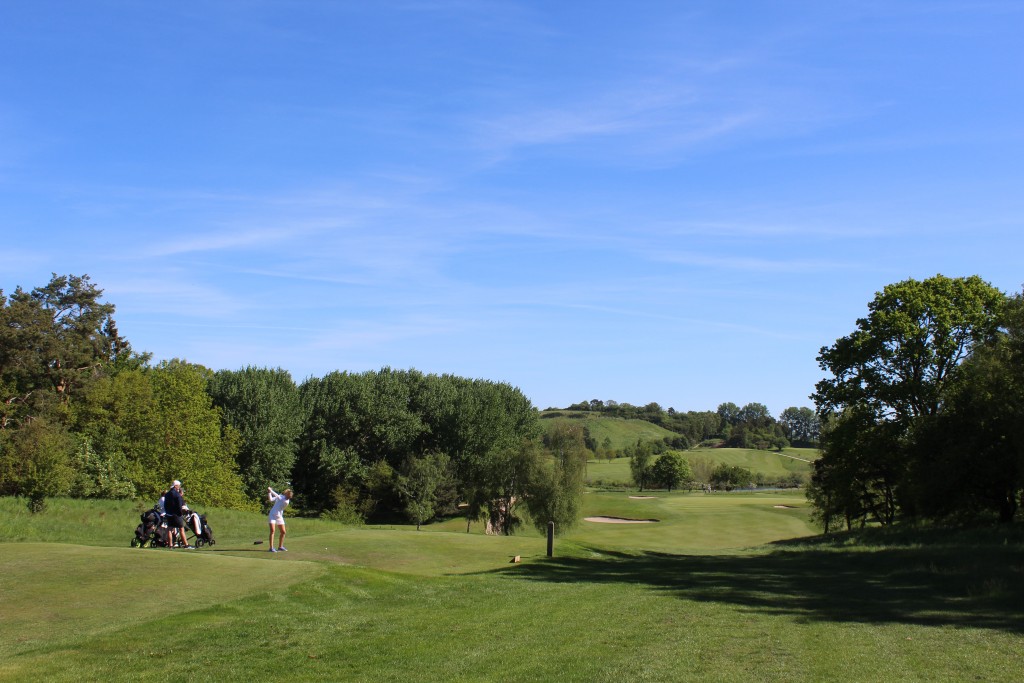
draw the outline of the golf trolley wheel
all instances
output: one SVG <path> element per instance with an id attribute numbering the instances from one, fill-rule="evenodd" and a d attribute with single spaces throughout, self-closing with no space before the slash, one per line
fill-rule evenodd
<path id="1" fill-rule="evenodd" d="M 204 544 L 205 543 L 203 539 L 199 538 L 198 538 L 194 541 L 196 549 L 197 548 L 201 548 Z"/>
<path id="2" fill-rule="evenodd" d="M 139 546 L 139 542 L 137 538 L 133 538 L 131 541 L 131 547 L 135 548 Z"/>

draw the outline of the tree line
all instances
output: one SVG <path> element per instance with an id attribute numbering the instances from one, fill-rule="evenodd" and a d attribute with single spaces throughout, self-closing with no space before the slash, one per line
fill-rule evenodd
<path id="1" fill-rule="evenodd" d="M 667 439 L 666 443 L 670 448 L 684 449 L 703 444 L 736 448 L 780 450 L 787 447 L 817 447 L 820 436 L 820 419 L 811 407 L 788 407 L 775 419 L 764 404 L 754 402 L 739 406 L 731 402 L 721 403 L 715 411 L 694 411 L 680 412 L 671 407 L 664 409 L 655 401 L 640 407 L 611 400 L 593 399 L 573 404 L 563 410 L 598 413 L 610 417 L 645 420 L 676 433 L 678 437 Z M 597 454 L 608 451 L 609 446 L 588 440 L 587 445 Z M 557 415 L 560 409 L 549 408 L 545 416 Z"/>
<path id="2" fill-rule="evenodd" d="M 806 484 L 806 475 L 796 473 L 774 478 L 744 468 L 719 464 L 706 457 L 684 458 L 679 452 L 697 446 L 780 450 L 792 446 L 810 448 L 817 447 L 820 434 L 820 419 L 810 407 L 789 407 L 775 419 L 764 404 L 753 402 L 741 407 L 731 402 L 721 403 L 715 411 L 691 411 L 684 413 L 652 403 L 639 407 L 626 403 L 594 399 L 573 404 L 564 409 L 549 408 L 542 414 L 542 419 L 565 418 L 581 418 L 590 412 L 624 420 L 637 419 L 657 424 L 675 434 L 657 439 L 642 439 L 616 449 L 608 436 L 599 444 L 582 419 L 584 440 L 590 458 L 600 459 L 629 458 L 632 483 L 642 491 L 646 488 L 728 490 L 752 486 L 800 487 Z"/>
<path id="3" fill-rule="evenodd" d="M 518 389 L 504 383 L 386 368 L 364 373 L 335 372 L 296 384 L 285 370 L 264 368 L 216 371 L 179 359 L 153 363 L 149 354 L 135 351 L 116 327 L 114 310 L 87 276 L 55 276 L 44 286 L 0 295 L 0 495 L 24 496 L 32 509 L 41 509 L 51 496 L 154 499 L 174 477 L 186 482 L 189 499 L 196 504 L 255 509 L 267 484 L 293 484 L 302 511 L 348 520 L 423 522 L 457 512 L 502 534 L 531 522 L 541 529 L 552 519 L 564 531 L 578 516 L 586 458 L 593 445 L 582 427 L 566 423 L 542 431 L 536 410 Z M 787 408 L 776 420 L 763 405 L 722 403 L 716 411 L 689 412 L 592 400 L 568 408 L 649 420 L 677 433 L 667 451 L 711 441 L 729 446 L 775 448 L 822 444 L 807 494 L 824 529 L 919 519 L 952 520 L 993 517 L 1005 522 L 1015 520 L 1024 501 L 1024 297 L 1002 293 L 978 277 L 937 277 L 892 283 L 877 294 L 853 332 L 820 351 L 817 362 L 828 374 L 812 395 L 817 409 Z M 641 487 L 655 481 L 672 488 L 687 478 L 671 458 L 650 462 L 657 449 L 640 444 L 632 454 L 648 459 L 634 475 Z M 716 476 L 727 485 L 742 479 L 742 473 L 722 471 Z"/>
<path id="4" fill-rule="evenodd" d="M 506 383 L 386 368 L 362 373 L 335 372 L 296 384 L 286 370 L 254 367 L 216 371 L 179 359 L 153 363 L 150 354 L 136 352 L 116 328 L 113 305 L 102 300 L 102 291 L 86 276 L 54 276 L 46 286 L 0 294 L 0 495 L 24 496 L 31 510 L 41 510 L 50 496 L 155 499 L 173 478 L 183 481 L 190 503 L 256 510 L 268 485 L 293 486 L 299 511 L 351 521 L 410 521 L 418 524 L 456 512 L 496 533 L 511 533 L 530 520 L 540 530 L 555 520 L 558 532 L 568 529 L 578 516 L 586 454 L 581 428 L 566 425 L 543 441 L 537 411 L 520 390 Z"/>
<path id="5" fill-rule="evenodd" d="M 813 397 L 822 421 L 822 456 L 815 464 L 808 496 L 824 529 L 919 520 L 958 521 L 993 519 L 1008 523 L 1018 517 L 1024 498 L 1024 297 L 1005 294 L 977 276 L 952 278 L 939 275 L 921 281 L 910 279 L 886 286 L 869 304 L 867 315 L 856 321 L 856 330 L 820 351 L 817 362 L 830 376 L 818 383 Z"/>

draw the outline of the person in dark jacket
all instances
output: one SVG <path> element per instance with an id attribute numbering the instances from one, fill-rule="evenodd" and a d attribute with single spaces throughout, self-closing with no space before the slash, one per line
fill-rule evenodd
<path id="1" fill-rule="evenodd" d="M 180 480 L 174 480 L 164 499 L 164 503 L 167 516 L 167 523 L 170 530 L 170 547 L 174 547 L 176 540 L 176 535 L 180 537 L 181 548 L 192 548 L 188 544 L 184 527 L 184 501 L 181 490 L 181 484 Z"/>

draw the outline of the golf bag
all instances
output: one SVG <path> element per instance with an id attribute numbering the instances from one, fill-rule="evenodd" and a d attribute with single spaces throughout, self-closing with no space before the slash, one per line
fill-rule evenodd
<path id="1" fill-rule="evenodd" d="M 201 547 L 204 545 L 215 545 L 215 540 L 212 530 L 207 521 L 206 515 L 201 515 L 191 510 L 186 507 L 184 513 L 185 528 L 193 535 L 192 544 L 197 547 Z"/>
<path id="2" fill-rule="evenodd" d="M 144 512 L 140 516 L 141 522 L 135 530 L 135 536 L 131 542 L 131 547 L 164 547 L 168 545 L 169 532 L 165 523 L 159 512 L 155 508 Z"/>

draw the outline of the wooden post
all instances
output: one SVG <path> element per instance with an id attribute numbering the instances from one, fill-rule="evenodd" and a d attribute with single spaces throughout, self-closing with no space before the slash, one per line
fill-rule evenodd
<path id="1" fill-rule="evenodd" d="M 553 521 L 549 521 L 547 529 L 547 557 L 553 557 L 553 549 L 554 527 L 555 526 Z"/>

